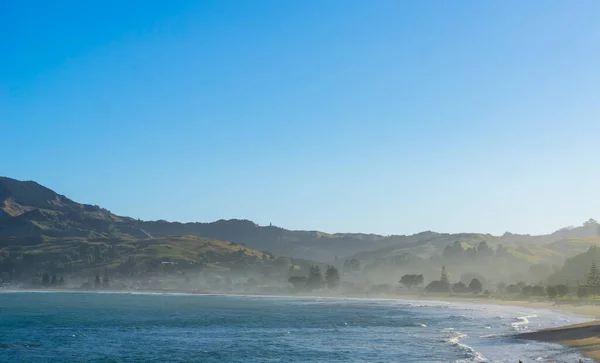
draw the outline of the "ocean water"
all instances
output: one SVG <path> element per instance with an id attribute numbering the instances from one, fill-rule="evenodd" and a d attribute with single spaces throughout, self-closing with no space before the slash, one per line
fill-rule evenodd
<path id="1" fill-rule="evenodd" d="M 0 293 L 0 362 L 280 362 L 519 362 L 577 362 L 581 357 L 574 351 L 559 345 L 515 340 L 512 335 L 519 332 L 588 321 L 586 317 L 551 311 L 535 311 L 523 308 L 460 303 L 332 298 L 232 296 L 165 294 L 31 293 Z"/>

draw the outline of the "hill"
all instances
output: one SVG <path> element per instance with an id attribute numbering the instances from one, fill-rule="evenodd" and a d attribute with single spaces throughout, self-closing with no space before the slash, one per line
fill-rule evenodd
<path id="1" fill-rule="evenodd" d="M 0 251 L 6 255 L 0 260 L 4 265 L 0 271 L 12 271 L 17 275 L 48 271 L 63 274 L 77 272 L 85 274 L 86 269 L 95 271 L 108 268 L 125 273 L 139 272 L 143 268 L 145 273 L 161 268 L 161 264 L 175 265 L 181 270 L 207 267 L 240 268 L 261 261 L 268 261 L 273 259 L 271 255 L 227 242 L 192 236 L 174 236 L 162 238 L 134 239 L 115 238 L 111 239 L 104 238 L 88 239 L 75 237 L 69 238 L 57 238 L 45 237 L 41 239 L 29 238 L 0 239 Z"/>
<path id="2" fill-rule="evenodd" d="M 223 220 L 207 223 L 185 223 L 160 221 L 142 221 L 129 217 L 119 216 L 101 207 L 78 203 L 39 184 L 31 181 L 19 181 L 8 178 L 0 178 L 0 239 L 15 238 L 59 241 L 77 238 L 88 240 L 102 239 L 149 240 L 186 235 L 231 242 L 256 250 L 267 251 L 275 255 L 326 262 L 353 257 L 363 261 L 363 265 L 374 264 L 408 254 L 425 260 L 442 255 L 447 247 L 458 241 L 466 251 L 485 241 L 493 250 L 501 246 L 512 256 L 529 264 L 562 264 L 563 260 L 583 251 L 597 242 L 598 223 L 591 219 L 579 227 L 564 228 L 547 235 L 535 236 L 506 233 L 502 236 L 474 233 L 447 234 L 428 231 L 410 235 L 383 236 L 374 234 L 346 233 L 329 234 L 317 231 L 296 231 L 274 226 L 260 226 L 249 220 Z"/>
<path id="3" fill-rule="evenodd" d="M 578 254 L 566 260 L 563 267 L 550 276 L 548 280 L 550 284 L 554 284 L 585 285 L 586 283 L 587 275 L 592 263 L 598 263 L 600 260 L 600 249 L 598 249 L 596 245 L 592 245 L 584 252 Z"/>

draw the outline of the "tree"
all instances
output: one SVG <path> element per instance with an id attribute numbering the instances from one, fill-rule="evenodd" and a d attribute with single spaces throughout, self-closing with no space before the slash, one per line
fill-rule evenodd
<path id="1" fill-rule="evenodd" d="M 450 258 L 459 259 L 463 257 L 465 253 L 465 251 L 459 241 L 456 241 L 451 245 L 446 246 L 443 252 L 443 256 L 446 258 Z"/>
<path id="2" fill-rule="evenodd" d="M 424 278 L 422 274 L 417 275 L 415 274 L 408 274 L 401 277 L 400 283 L 409 289 L 415 286 L 422 284 L 424 280 Z"/>
<path id="3" fill-rule="evenodd" d="M 597 268 L 594 260 L 592 262 L 587 278 L 586 286 L 588 289 L 588 293 L 592 293 L 595 296 L 598 292 L 600 285 L 600 273 Z"/>
<path id="4" fill-rule="evenodd" d="M 305 287 L 306 285 L 307 278 L 304 276 L 291 276 L 288 281 L 289 283 L 293 285 L 294 289 L 299 290 Z"/>
<path id="5" fill-rule="evenodd" d="M 506 292 L 510 294 L 517 294 L 521 292 L 523 290 L 518 286 L 514 284 L 511 284 L 506 287 Z"/>
<path id="6" fill-rule="evenodd" d="M 557 295 L 560 297 L 562 297 L 566 295 L 569 291 L 568 286 L 564 284 L 560 284 L 556 286 L 557 291 Z"/>
<path id="7" fill-rule="evenodd" d="M 589 293 L 587 287 L 583 286 L 578 286 L 577 292 L 577 296 L 580 298 L 582 298 L 587 297 Z"/>
<path id="8" fill-rule="evenodd" d="M 101 282 L 100 275 L 98 274 L 96 274 L 95 278 L 95 282 L 94 287 L 97 289 L 101 288 Z"/>
<path id="9" fill-rule="evenodd" d="M 481 282 L 477 279 L 476 278 L 472 279 L 469 285 L 469 290 L 473 292 L 474 293 L 479 293 L 481 292 L 483 287 L 482 286 Z"/>
<path id="10" fill-rule="evenodd" d="M 340 282 L 340 276 L 338 270 L 333 266 L 328 266 L 326 272 L 325 276 L 325 280 L 327 285 L 329 289 L 334 289 L 338 287 Z"/>
<path id="11" fill-rule="evenodd" d="M 535 286 L 533 286 L 531 291 L 531 295 L 536 296 L 545 296 L 546 294 L 546 292 L 543 286 L 537 285 Z"/>
<path id="12" fill-rule="evenodd" d="M 447 292 L 450 288 L 450 286 L 445 268 L 445 266 L 442 267 L 442 268 L 440 280 L 433 281 L 429 283 L 426 287 L 426 291 L 429 292 Z"/>
<path id="13" fill-rule="evenodd" d="M 486 284 L 486 280 L 485 277 L 478 273 L 474 272 L 464 272 L 460 277 L 460 281 L 464 283 L 464 284 L 468 286 L 468 285 L 473 279 L 477 279 L 478 280 L 484 285 Z"/>
<path id="14" fill-rule="evenodd" d="M 320 270 L 318 266 L 313 265 L 310 269 L 308 278 L 307 279 L 307 286 L 309 290 L 313 290 L 320 289 L 323 283 L 323 278 Z"/>
<path id="15" fill-rule="evenodd" d="M 461 282 L 457 282 L 459 283 L 455 283 L 452 287 L 452 291 L 455 293 L 466 293 L 470 291 L 468 287 L 463 283 Z"/>
<path id="16" fill-rule="evenodd" d="M 496 288 L 498 292 L 503 292 L 507 289 L 507 285 L 503 282 L 500 282 L 497 286 Z"/>
<path id="17" fill-rule="evenodd" d="M 445 285 L 449 287 L 449 282 L 446 271 L 445 266 L 442 267 L 440 282 Z"/>
<path id="18" fill-rule="evenodd" d="M 555 286 L 547 286 L 546 288 L 546 292 L 548 296 L 550 299 L 554 299 L 557 297 L 558 293 L 557 287 Z"/>
<path id="19" fill-rule="evenodd" d="M 431 282 L 425 288 L 427 292 L 435 292 L 439 293 L 444 292 L 448 292 L 449 288 L 448 284 L 445 284 L 441 281 L 436 280 Z"/>

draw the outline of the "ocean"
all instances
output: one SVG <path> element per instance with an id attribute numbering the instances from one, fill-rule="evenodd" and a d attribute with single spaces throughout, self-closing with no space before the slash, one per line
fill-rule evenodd
<path id="1" fill-rule="evenodd" d="M 481 304 L 365 299 L 168 294 L 107 293 L 3 292 L 0 296 L 0 362 L 242 362 L 246 363 L 263 362 L 515 362 L 576 362 L 582 358 L 577 352 L 559 345 L 517 340 L 512 337 L 514 333 L 589 321 L 589 318 L 561 312 Z"/>

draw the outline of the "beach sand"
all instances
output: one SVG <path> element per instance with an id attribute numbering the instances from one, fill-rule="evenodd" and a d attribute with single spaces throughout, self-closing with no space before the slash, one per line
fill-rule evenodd
<path id="1" fill-rule="evenodd" d="M 557 343 L 580 350 L 586 357 L 593 359 L 597 362 L 600 362 L 600 321 L 594 321 L 592 322 L 573 325 L 552 329 L 543 330 L 535 332 L 525 333 L 518 335 L 517 338 L 532 340 Z"/>

